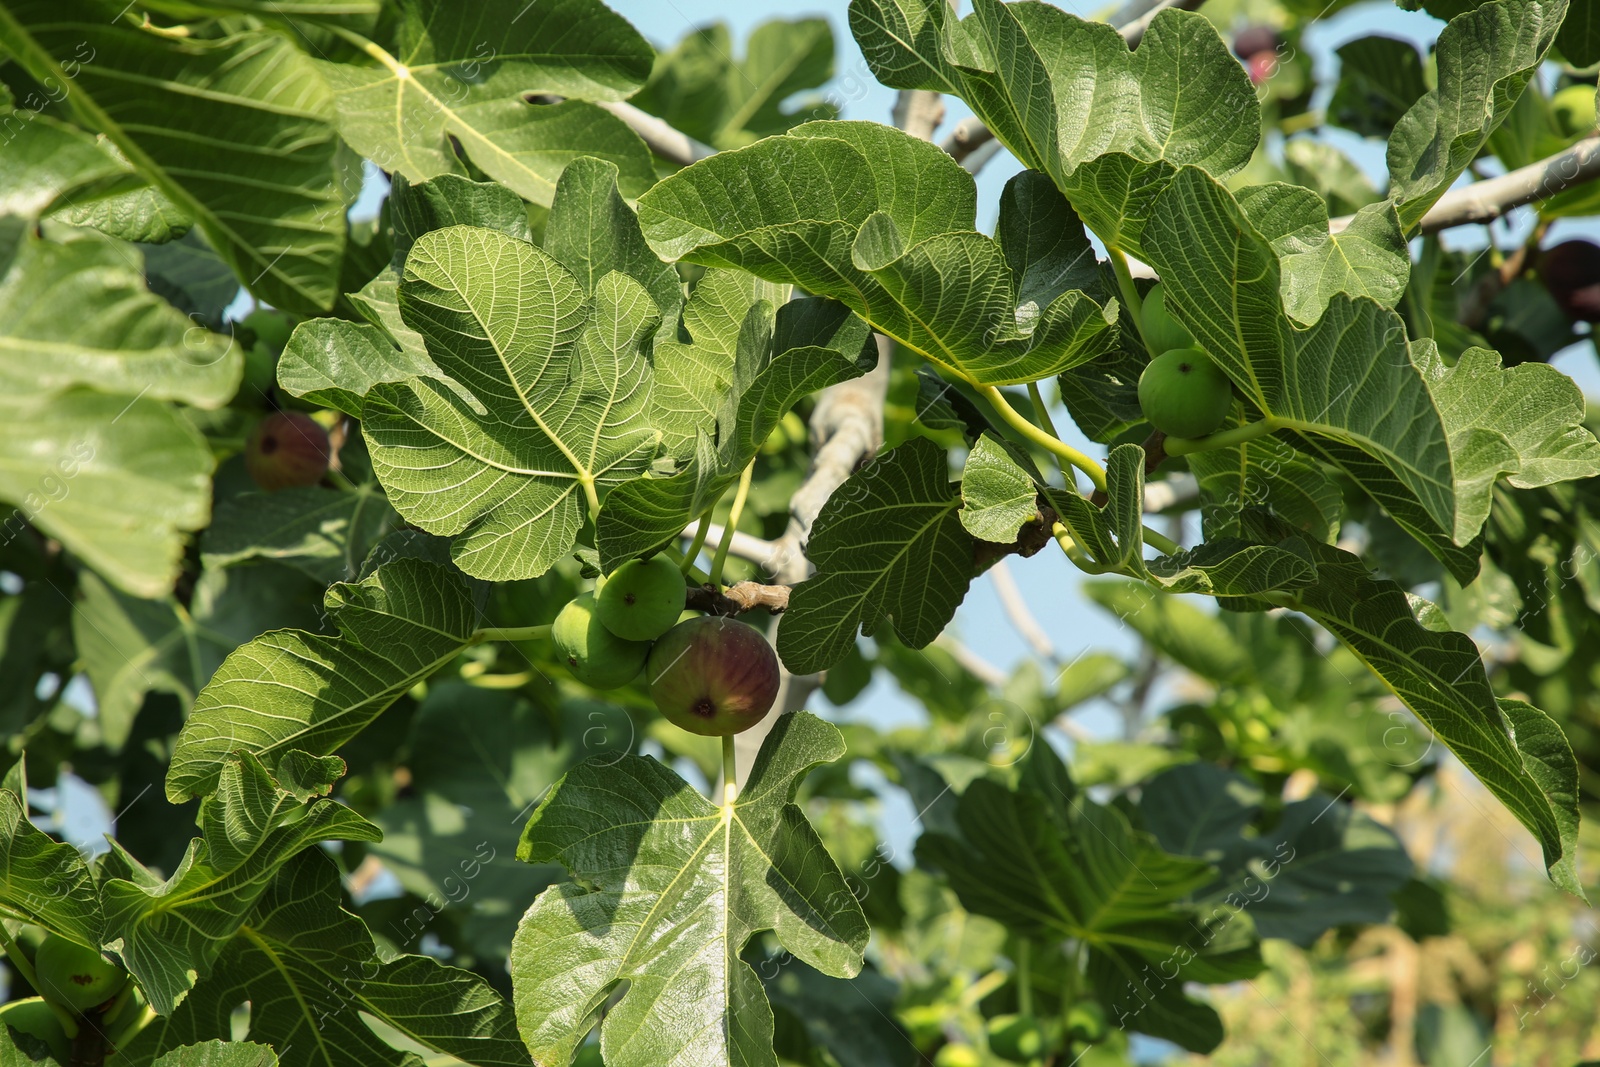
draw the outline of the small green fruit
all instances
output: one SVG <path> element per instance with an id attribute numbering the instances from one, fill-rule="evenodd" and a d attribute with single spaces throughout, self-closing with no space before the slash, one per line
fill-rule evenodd
<path id="1" fill-rule="evenodd" d="M 936 1067 L 982 1067 L 983 1061 L 977 1051 L 970 1045 L 948 1044 L 941 1047 L 932 1060 Z"/>
<path id="2" fill-rule="evenodd" d="M 1203 351 L 1193 348 L 1177 348 L 1159 355 L 1147 365 L 1139 380 L 1138 395 L 1142 412 L 1154 427 L 1171 436 L 1189 438 L 1205 436 L 1219 429 L 1232 407 L 1232 388 L 1228 378 Z"/>
<path id="3" fill-rule="evenodd" d="M 649 643 L 624 640 L 616 636 L 601 623 L 596 614 L 594 593 L 582 593 L 567 604 L 557 616 L 552 626 L 551 637 L 562 659 L 576 679 L 595 689 L 614 689 L 626 684 L 638 676 L 650 651 Z"/>
<path id="4" fill-rule="evenodd" d="M 776 697 L 780 675 L 777 657 L 763 635 L 748 624 L 720 616 L 699 616 L 674 626 L 653 645 L 646 668 L 651 696 L 667 720 L 692 733 L 704 736 L 728 736 L 751 728 L 768 713 Z"/>
<path id="5" fill-rule="evenodd" d="M 1141 310 L 1141 324 L 1145 338 L 1150 346 L 1152 355 L 1158 355 L 1173 349 L 1188 348 L 1195 346 L 1195 338 L 1165 308 L 1164 290 L 1161 283 L 1156 283 L 1144 298 Z"/>
<path id="6" fill-rule="evenodd" d="M 29 1035 L 45 1042 L 54 1058 L 61 1064 L 69 1063 L 71 1051 L 71 1043 L 53 1011 L 42 997 L 33 997 L 6 1003 L 0 1007 L 0 1023 L 22 1034 Z"/>
<path id="7" fill-rule="evenodd" d="M 674 626 L 686 603 L 686 585 L 678 566 L 664 555 L 657 555 L 646 561 L 631 560 L 616 569 L 596 591 L 596 613 L 600 621 L 612 634 L 629 641 L 650 641 L 659 637 Z"/>
<path id="8" fill-rule="evenodd" d="M 1579 84 L 1567 87 L 1557 92 L 1552 99 L 1552 110 L 1564 133 L 1570 136 L 1594 132 L 1597 125 L 1596 102 L 1596 86 Z"/>
<path id="9" fill-rule="evenodd" d="M 1066 1023 L 1070 1036 L 1075 1040 L 1097 1044 L 1105 1039 L 1109 1029 L 1105 1013 L 1099 1002 L 1093 999 L 1085 999 L 1072 1005 L 1066 1015 Z"/>
<path id="10" fill-rule="evenodd" d="M 995 1055 L 1014 1062 L 1026 1062 L 1044 1056 L 1052 1043 L 1046 1029 L 1034 1017 L 1027 1015 L 1001 1015 L 990 1019 L 987 1026 L 990 1051 Z"/>
<path id="11" fill-rule="evenodd" d="M 103 958 L 98 951 L 53 934 L 46 937 L 39 948 L 35 961 L 35 967 L 43 995 L 63 1006 L 82 1013 L 100 1005 L 120 991 L 129 977 L 121 968 Z"/>

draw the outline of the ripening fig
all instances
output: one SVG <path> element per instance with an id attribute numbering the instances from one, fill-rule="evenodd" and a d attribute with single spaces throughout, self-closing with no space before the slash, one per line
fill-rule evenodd
<path id="1" fill-rule="evenodd" d="M 972 1046 L 961 1044 L 946 1044 L 939 1049 L 933 1058 L 934 1067 L 983 1067 L 983 1059 Z"/>
<path id="2" fill-rule="evenodd" d="M 648 560 L 630 560 L 619 567 L 596 589 L 596 613 L 601 623 L 615 636 L 631 641 L 650 641 L 659 637 L 675 625 L 686 604 L 686 584 L 677 564 L 664 555 L 657 555 Z"/>
<path id="3" fill-rule="evenodd" d="M 1595 132 L 1597 124 L 1596 103 L 1596 89 L 1595 85 L 1579 84 L 1566 87 L 1555 94 L 1551 102 L 1552 110 L 1563 132 L 1569 136 Z"/>
<path id="4" fill-rule="evenodd" d="M 1186 438 L 1202 437 L 1220 428 L 1232 406 L 1232 388 L 1228 378 L 1203 351 L 1195 348 L 1178 348 L 1164 353 L 1150 362 L 1141 375 L 1138 386 L 1138 395 L 1142 412 L 1154 427 L 1170 436 Z"/>
<path id="5" fill-rule="evenodd" d="M 273 353 L 280 353 L 287 343 L 293 331 L 293 325 L 281 314 L 258 308 L 241 320 L 240 325 L 251 330 L 259 342 L 263 344 Z"/>
<path id="6" fill-rule="evenodd" d="M 704 736 L 726 736 L 748 730 L 767 714 L 776 698 L 779 682 L 779 664 L 774 651 L 760 632 L 740 621 L 720 616 L 699 616 L 676 625 L 655 643 L 646 668 L 651 696 L 667 720 L 692 733 Z"/>
<path id="7" fill-rule="evenodd" d="M 104 959 L 99 952 L 52 933 L 42 942 L 34 962 L 41 994 L 60 1005 L 82 1014 L 103 1003 L 119 992 L 129 979 L 127 973 L 118 966 Z"/>
<path id="8" fill-rule="evenodd" d="M 42 997 L 33 997 L 6 1003 L 0 1007 L 0 1023 L 19 1032 L 42 1040 L 49 1048 L 53 1057 L 61 1064 L 68 1064 L 71 1053 L 71 1044 L 59 1020 Z"/>
<path id="9" fill-rule="evenodd" d="M 567 604 L 552 623 L 551 638 L 561 658 L 575 678 L 595 689 L 614 689 L 631 682 L 644 667 L 650 648 L 647 642 L 629 641 L 616 636 L 601 623 L 596 614 L 594 593 L 582 593 Z"/>
<path id="10" fill-rule="evenodd" d="M 1542 282 L 1569 318 L 1577 321 L 1600 322 L 1600 246 L 1588 240 L 1577 239 L 1562 242 L 1542 252 L 1538 267 Z"/>
<path id="11" fill-rule="evenodd" d="M 1176 348 L 1187 348 L 1195 346 L 1195 338 L 1165 308 L 1164 290 L 1161 283 L 1156 283 L 1144 298 L 1141 310 L 1141 325 L 1144 336 L 1151 348 L 1152 357 Z"/>
<path id="12" fill-rule="evenodd" d="M 1246 59 L 1263 52 L 1276 52 L 1282 45 L 1281 36 L 1273 27 L 1256 23 L 1241 30 L 1234 37 L 1233 48 L 1235 55 L 1241 59 Z"/>
<path id="13" fill-rule="evenodd" d="M 247 470 L 258 486 L 269 491 L 318 484 L 327 471 L 331 455 L 331 447 L 327 431 L 310 416 L 300 412 L 284 411 L 270 414 L 259 423 L 247 444 L 245 454 Z"/>
<path id="14" fill-rule="evenodd" d="M 1259 85 L 1271 78 L 1278 68 L 1278 57 L 1276 51 L 1260 51 L 1249 56 L 1245 62 L 1247 73 L 1253 85 Z"/>
<path id="15" fill-rule="evenodd" d="M 996 1056 L 1014 1062 L 1027 1062 L 1044 1056 L 1052 1043 L 1048 1032 L 1032 1015 L 999 1015 L 989 1020 L 987 1027 L 989 1049 Z"/>

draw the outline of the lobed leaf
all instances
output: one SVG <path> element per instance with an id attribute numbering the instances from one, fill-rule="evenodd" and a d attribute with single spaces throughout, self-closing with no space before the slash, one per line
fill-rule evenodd
<path id="1" fill-rule="evenodd" d="M 779 717 L 736 801 L 718 808 L 655 760 L 625 755 L 614 761 L 587 760 L 569 772 L 544 800 L 525 828 L 519 857 L 532 862 L 559 862 L 582 881 L 551 886 L 522 917 L 510 961 L 519 1029 L 538 1062 L 566 1062 L 593 1024 L 593 1015 L 620 982 L 627 986 L 600 1023 L 600 1048 L 606 1063 L 620 1067 L 692 1062 L 775 1067 L 772 1012 L 755 971 L 739 956 L 753 935 L 770 929 L 784 948 L 826 975 L 849 978 L 860 970 L 869 929 L 855 897 L 793 797 L 806 772 L 845 754 L 843 738 L 835 728 L 804 711 Z"/>
<path id="2" fill-rule="evenodd" d="M 200 693 L 179 737 L 166 778 L 167 797 L 175 803 L 211 793 L 234 752 L 248 752 L 271 768 L 291 749 L 326 756 L 357 734 L 394 701 L 472 643 L 478 612 L 463 580 L 446 567 L 415 559 L 399 559 L 386 563 L 360 582 L 331 586 L 326 603 L 337 631 L 333 636 L 285 629 L 267 633 L 232 652 Z"/>
<path id="3" fill-rule="evenodd" d="M 901 640 L 915 649 L 928 645 L 949 622 L 963 598 L 973 573 L 973 543 L 959 516 L 961 498 L 949 481 L 944 450 L 918 436 L 882 455 L 856 473 L 830 497 L 815 520 L 807 555 L 816 568 L 814 576 L 794 587 L 776 645 L 785 666 L 796 674 L 816 673 L 835 662 L 853 647 L 858 630 L 872 637 L 887 620 Z"/>

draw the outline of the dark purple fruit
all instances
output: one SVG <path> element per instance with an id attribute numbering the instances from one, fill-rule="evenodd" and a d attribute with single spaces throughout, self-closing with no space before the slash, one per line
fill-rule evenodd
<path id="1" fill-rule="evenodd" d="M 751 728 L 769 712 L 777 695 L 780 674 L 778 659 L 763 635 L 748 624 L 722 616 L 699 616 L 677 624 L 653 645 L 646 667 L 650 693 L 661 713 L 670 721 L 689 732 L 704 736 L 729 736 Z"/>
<path id="2" fill-rule="evenodd" d="M 1272 27 L 1260 24 L 1255 24 L 1242 29 L 1235 35 L 1233 49 L 1236 56 L 1241 59 L 1247 59 L 1262 52 L 1276 52 L 1281 46 L 1282 40 L 1278 32 Z"/>
<path id="3" fill-rule="evenodd" d="M 1588 240 L 1576 239 L 1563 242 L 1543 251 L 1539 265 L 1539 274 L 1545 286 L 1570 319 L 1579 321 L 1600 322 L 1600 246 Z"/>
<path id="4" fill-rule="evenodd" d="M 271 491 L 292 487 L 314 485 L 321 481 L 329 466 L 331 447 L 327 431 L 308 415 L 298 412 L 275 412 L 261 421 L 247 444 L 245 455 L 247 468 L 253 480 L 263 489 Z"/>

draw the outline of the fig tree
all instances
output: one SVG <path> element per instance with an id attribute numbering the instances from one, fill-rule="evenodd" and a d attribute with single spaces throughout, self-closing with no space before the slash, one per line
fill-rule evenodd
<path id="1" fill-rule="evenodd" d="M 1555 94 L 1551 102 L 1553 112 L 1564 133 L 1569 136 L 1594 132 L 1597 125 L 1596 102 L 1596 86 L 1579 84 L 1566 87 Z"/>
<path id="2" fill-rule="evenodd" d="M 748 730 L 767 714 L 776 698 L 779 682 L 779 664 L 774 651 L 760 632 L 740 621 L 718 616 L 699 616 L 677 624 L 655 643 L 646 668 L 651 696 L 667 720 L 692 733 L 704 736 L 726 736 Z"/>
<path id="3" fill-rule="evenodd" d="M 678 565 L 664 555 L 657 555 L 646 561 L 631 560 L 616 569 L 596 591 L 596 613 L 601 623 L 615 636 L 631 641 L 652 641 L 674 626 L 685 606 L 687 589 Z"/>
<path id="4" fill-rule="evenodd" d="M 102 957 L 99 952 L 52 933 L 41 944 L 34 961 L 42 995 L 62 1006 L 82 1014 L 108 1000 L 122 989 L 129 978 L 123 969 Z"/>
<path id="5" fill-rule="evenodd" d="M 1543 251 L 1538 268 L 1541 280 L 1568 317 L 1576 321 L 1600 322 L 1600 246 L 1588 240 L 1577 239 L 1565 241 Z"/>
<path id="6" fill-rule="evenodd" d="M 597 617 L 595 595 L 584 592 L 567 604 L 557 616 L 552 626 L 551 637 L 561 658 L 575 678 L 595 689 L 614 689 L 626 684 L 639 675 L 650 651 L 650 643 L 625 640 L 615 635 L 603 625 Z"/>
<path id="7" fill-rule="evenodd" d="M 1141 408 L 1145 416 L 1155 428 L 1171 436 L 1189 438 L 1205 436 L 1219 429 L 1232 407 L 1232 391 L 1229 379 L 1202 350 L 1192 348 L 1177 348 L 1159 355 L 1147 365 L 1139 380 L 1138 393 Z"/>
<path id="8" fill-rule="evenodd" d="M 1195 340 L 1188 330 L 1166 311 L 1164 297 L 1164 289 L 1158 282 L 1144 298 L 1141 310 L 1141 325 L 1145 339 L 1151 347 L 1152 356 L 1174 349 L 1194 347 Z"/>
<path id="9" fill-rule="evenodd" d="M 0 1023 L 22 1034 L 29 1035 L 45 1042 L 54 1058 L 63 1065 L 70 1061 L 71 1043 L 55 1014 L 42 997 L 33 997 L 6 1003 L 0 1007 Z"/>
<path id="10" fill-rule="evenodd" d="M 316 485 L 323 478 L 329 466 L 331 447 L 327 431 L 318 423 L 305 413 L 288 411 L 271 413 L 258 424 L 247 444 L 245 454 L 247 468 L 252 478 L 263 490 L 274 491 L 291 487 Z"/>

